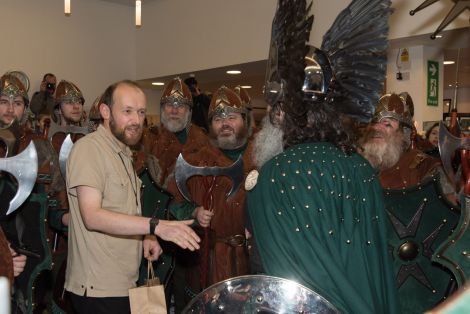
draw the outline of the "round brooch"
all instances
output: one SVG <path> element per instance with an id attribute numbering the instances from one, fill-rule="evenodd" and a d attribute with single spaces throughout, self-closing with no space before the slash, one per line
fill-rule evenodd
<path id="1" fill-rule="evenodd" d="M 245 190 L 249 191 L 250 190 L 254 188 L 257 183 L 258 175 L 259 177 L 259 173 L 257 170 L 253 170 L 249 172 L 245 180 Z"/>

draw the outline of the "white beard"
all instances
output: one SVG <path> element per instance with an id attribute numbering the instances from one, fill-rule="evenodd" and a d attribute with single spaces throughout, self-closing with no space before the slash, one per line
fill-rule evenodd
<path id="1" fill-rule="evenodd" d="M 166 129 L 173 133 L 175 133 L 183 130 L 188 124 L 191 118 L 191 112 L 192 111 L 188 110 L 185 116 L 181 119 L 169 119 L 167 115 L 164 111 L 162 111 L 161 116 L 161 122 Z"/>
<path id="2" fill-rule="evenodd" d="M 269 116 L 265 116 L 262 121 L 262 129 L 255 135 L 253 153 L 253 157 L 255 165 L 260 169 L 265 163 L 275 156 L 283 151 L 283 131 L 279 128 L 270 123 Z"/>
<path id="3" fill-rule="evenodd" d="M 401 133 L 395 133 L 394 135 L 389 137 L 378 143 L 371 140 L 366 141 L 363 145 L 363 149 L 361 155 L 369 161 L 373 168 L 377 169 L 382 170 L 388 169 L 395 165 L 399 160 L 404 150 L 404 146 L 403 137 Z"/>

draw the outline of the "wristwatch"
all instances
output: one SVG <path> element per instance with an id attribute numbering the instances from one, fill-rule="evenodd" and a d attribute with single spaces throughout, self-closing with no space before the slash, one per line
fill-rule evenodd
<path id="1" fill-rule="evenodd" d="M 152 217 L 149 221 L 149 234 L 154 235 L 155 235 L 155 230 L 157 226 L 159 223 L 159 219 L 155 217 Z"/>

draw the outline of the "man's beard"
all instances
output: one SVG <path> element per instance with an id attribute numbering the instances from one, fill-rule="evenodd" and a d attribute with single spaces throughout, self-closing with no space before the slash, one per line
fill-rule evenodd
<path id="1" fill-rule="evenodd" d="M 382 134 L 380 135 L 384 136 L 380 142 L 378 142 L 373 139 L 368 139 L 363 145 L 361 155 L 369 161 L 372 166 L 377 169 L 382 170 L 388 169 L 395 165 L 399 160 L 404 150 L 403 132 L 396 132 L 389 136 Z M 369 137 L 374 133 L 366 135 Z M 376 132 L 375 130 L 370 132 Z"/>
<path id="2" fill-rule="evenodd" d="M 161 122 L 166 129 L 173 133 L 175 133 L 183 130 L 188 124 L 191 117 L 191 112 L 192 111 L 188 110 L 183 118 L 173 119 L 169 118 L 167 114 L 162 110 L 161 117 Z"/>
<path id="3" fill-rule="evenodd" d="M 111 113 L 110 122 L 109 120 L 110 129 L 113 135 L 121 142 L 127 145 L 127 146 L 131 146 L 135 145 L 140 141 L 142 134 L 142 126 L 138 124 L 134 124 L 127 126 L 123 128 L 119 128 L 116 124 L 112 115 Z M 130 137 L 126 136 L 125 130 L 134 129 L 132 128 L 137 128 L 137 132 L 135 136 Z"/>
<path id="4" fill-rule="evenodd" d="M 247 132 L 244 126 L 238 133 L 231 127 L 226 125 L 221 128 L 221 132 L 227 129 L 232 130 L 233 133 L 228 136 L 223 136 L 215 134 L 211 128 L 210 139 L 211 143 L 221 149 L 230 150 L 236 149 L 246 144 L 247 140 Z"/>
<path id="5" fill-rule="evenodd" d="M 283 151 L 283 132 L 280 128 L 273 125 L 270 120 L 268 116 L 265 116 L 262 121 L 262 129 L 255 135 L 253 152 L 254 162 L 256 166 L 260 169 L 265 163 L 275 156 Z"/>

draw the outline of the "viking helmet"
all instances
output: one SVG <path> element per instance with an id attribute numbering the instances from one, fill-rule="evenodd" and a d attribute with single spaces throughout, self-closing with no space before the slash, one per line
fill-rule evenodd
<path id="1" fill-rule="evenodd" d="M 90 109 L 88 116 L 89 120 L 93 120 L 98 121 L 102 119 L 99 109 L 100 104 L 104 101 L 102 99 L 103 95 L 99 95 L 94 101 Z"/>
<path id="2" fill-rule="evenodd" d="M 0 94 L 12 98 L 19 96 L 23 97 L 26 107 L 29 102 L 29 98 L 25 87 L 21 81 L 15 76 L 11 74 L 4 74 L 0 79 Z"/>
<path id="3" fill-rule="evenodd" d="M 252 110 L 251 102 L 251 98 L 245 88 L 244 88 L 239 85 L 234 88 L 234 92 L 239 96 L 243 104 L 246 108 L 248 110 Z"/>
<path id="4" fill-rule="evenodd" d="M 56 89 L 55 98 L 56 104 L 58 105 L 62 103 L 63 102 L 69 102 L 73 103 L 78 102 L 82 104 L 83 105 L 85 101 L 85 100 L 82 93 L 78 87 L 73 83 L 68 81 L 62 80 L 61 80 Z"/>
<path id="5" fill-rule="evenodd" d="M 334 77 L 328 56 L 321 50 L 313 46 L 309 46 L 309 51 L 305 58 L 306 65 L 304 70 L 305 74 L 304 82 L 302 88 L 302 90 L 307 98 L 310 98 L 314 100 L 320 100 L 325 98 L 333 82 Z"/>
<path id="6" fill-rule="evenodd" d="M 163 92 L 160 102 L 161 108 L 166 104 L 170 104 L 174 106 L 178 106 L 187 105 L 191 109 L 193 105 L 191 92 L 186 84 L 178 77 L 177 77 L 168 83 Z"/>
<path id="7" fill-rule="evenodd" d="M 333 71 L 327 54 L 322 50 L 308 44 L 309 50 L 305 57 L 304 80 L 302 88 L 305 98 L 315 100 L 321 100 L 325 99 L 333 86 L 334 78 Z M 275 81 L 266 82 L 264 93 L 266 101 L 273 106 L 278 102 L 283 102 L 285 95 L 287 86 L 286 82 L 273 76 Z"/>
<path id="8" fill-rule="evenodd" d="M 412 119 L 414 108 L 413 102 L 411 98 L 408 93 L 402 93 L 398 95 L 394 93 L 383 95 L 379 100 L 374 116 L 373 121 L 379 121 L 385 118 L 392 118 L 397 120 L 404 125 L 409 128 L 411 128 L 413 124 Z"/>
<path id="9" fill-rule="evenodd" d="M 236 113 L 247 114 L 247 110 L 246 106 L 235 92 L 225 86 L 221 86 L 213 95 L 211 101 L 208 111 L 208 117 L 210 121 L 214 116 L 220 116 L 224 117 L 230 113 L 234 112 Z"/>

